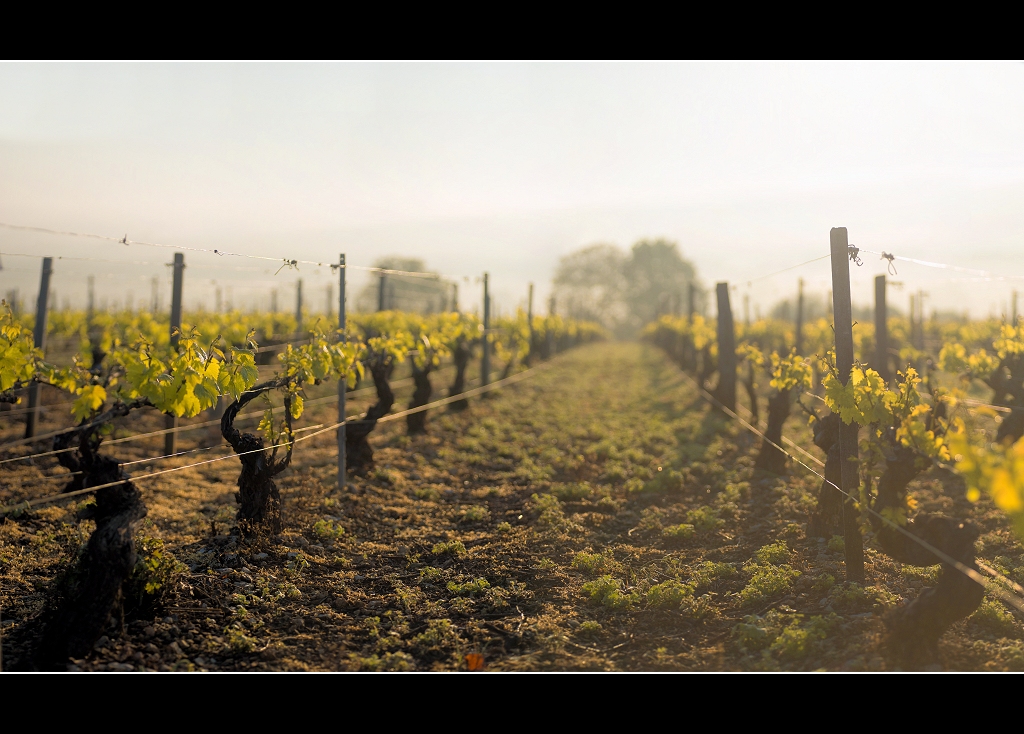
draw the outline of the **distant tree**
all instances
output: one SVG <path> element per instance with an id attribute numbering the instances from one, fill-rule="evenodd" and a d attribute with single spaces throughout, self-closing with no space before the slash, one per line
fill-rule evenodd
<path id="1" fill-rule="evenodd" d="M 672 312 L 685 313 L 688 286 L 692 283 L 696 288 L 696 309 L 699 313 L 703 307 L 705 295 L 696 277 L 696 270 L 692 263 L 683 258 L 676 243 L 663 239 L 638 241 L 632 248 L 624 267 L 625 281 L 625 301 L 632 327 L 640 328 L 662 314 Z"/>
<path id="2" fill-rule="evenodd" d="M 433 271 L 428 271 L 423 259 L 389 256 L 377 260 L 373 266 L 389 270 L 424 274 L 415 276 L 388 273 L 384 280 L 384 309 L 426 314 L 448 311 L 454 306 L 454 284 Z M 356 298 L 355 307 L 358 312 L 373 312 L 378 310 L 381 278 L 376 274 L 360 291 Z"/>
<path id="3" fill-rule="evenodd" d="M 625 284 L 624 275 L 625 255 L 615 245 L 595 244 L 562 257 L 554 277 L 554 293 L 558 313 L 571 318 L 595 321 L 610 329 L 617 329 L 625 321 L 626 313 L 623 297 Z"/>
<path id="4" fill-rule="evenodd" d="M 627 255 L 613 245 L 597 243 L 562 257 L 553 280 L 558 313 L 571 317 L 596 321 L 624 336 L 631 335 L 661 314 L 670 313 L 686 314 L 688 291 L 691 282 L 695 287 L 695 310 L 703 312 L 706 294 L 696 277 L 694 265 L 683 258 L 676 243 L 659 239 L 638 241 Z"/>

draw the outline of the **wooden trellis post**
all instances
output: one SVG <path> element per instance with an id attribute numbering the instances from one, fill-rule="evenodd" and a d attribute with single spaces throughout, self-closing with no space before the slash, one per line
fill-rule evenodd
<path id="1" fill-rule="evenodd" d="M 888 352 L 889 346 L 888 342 L 886 292 L 887 281 L 886 274 L 875 276 L 875 350 L 875 369 L 888 385 L 890 378 Z"/>
<path id="2" fill-rule="evenodd" d="M 803 332 L 804 310 L 804 294 L 803 292 L 804 282 L 801 277 L 798 281 L 798 290 L 796 311 L 795 338 L 794 346 L 798 355 L 803 355 Z"/>
<path id="3" fill-rule="evenodd" d="M 840 382 L 844 385 L 849 384 L 854 358 L 854 350 L 852 330 L 852 305 L 850 283 L 848 231 L 845 227 L 832 228 L 830 235 L 834 324 L 836 344 L 836 365 Z M 849 496 L 844 501 L 844 529 L 846 572 L 847 581 L 864 583 L 863 548 L 859 524 L 859 514 L 855 499 L 859 494 L 858 437 L 859 427 L 857 423 L 841 423 L 839 433 L 841 468 L 841 490 Z"/>
<path id="4" fill-rule="evenodd" d="M 170 323 L 171 346 L 176 349 L 178 342 L 178 335 L 182 321 L 182 303 L 184 260 L 184 253 L 175 253 L 173 263 L 172 296 Z M 165 419 L 165 428 L 169 430 L 165 435 L 164 454 L 169 455 L 174 454 L 176 450 L 176 428 L 178 424 L 177 416 L 167 415 Z"/>
<path id="5" fill-rule="evenodd" d="M 47 323 L 50 279 L 52 274 L 53 257 L 43 257 L 42 264 L 40 287 L 36 307 L 36 317 L 33 335 L 35 347 L 45 351 L 46 343 Z M 28 389 L 28 411 L 26 415 L 26 427 L 25 438 L 30 438 L 34 436 L 40 404 L 41 390 L 41 385 L 33 382 Z"/>
<path id="6" fill-rule="evenodd" d="M 339 318 L 338 323 L 339 337 L 342 341 L 346 340 L 345 332 L 346 328 L 346 254 L 340 254 L 339 259 Z M 343 491 L 346 487 L 347 461 L 346 450 L 346 427 L 343 422 L 338 428 L 337 436 L 338 456 L 338 488 Z M 346 421 L 346 400 L 347 380 L 343 375 L 338 385 L 338 422 Z"/>
<path id="7" fill-rule="evenodd" d="M 718 282 L 716 286 L 716 291 L 718 312 L 717 323 L 719 381 L 716 390 L 716 398 L 730 410 L 736 411 L 736 372 L 737 366 L 734 321 L 732 316 L 728 282 Z"/>
<path id="8" fill-rule="evenodd" d="M 535 346 L 535 335 L 533 321 L 534 283 L 529 283 L 528 297 L 527 314 L 529 338 L 527 354 L 525 360 L 526 366 L 530 366 L 533 358 Z"/>
<path id="9" fill-rule="evenodd" d="M 483 273 L 483 334 L 481 364 L 481 385 L 487 385 L 490 381 L 490 345 L 489 341 L 490 315 L 489 273 Z"/>

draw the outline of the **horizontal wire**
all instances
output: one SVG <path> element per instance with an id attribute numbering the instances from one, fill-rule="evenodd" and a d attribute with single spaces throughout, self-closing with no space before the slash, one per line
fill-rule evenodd
<path id="1" fill-rule="evenodd" d="M 892 259 L 938 269 L 944 269 L 973 274 L 980 276 L 989 276 L 1004 280 L 1024 280 L 1024 276 L 1002 275 L 990 271 L 970 268 L 949 264 L 923 260 L 896 255 L 884 252 L 878 252 L 863 248 L 857 248 L 859 252 L 878 255 L 883 259 Z"/>
<path id="2" fill-rule="evenodd" d="M 1024 614 L 1024 600 L 1013 595 L 994 585 L 979 573 L 935 547 L 926 541 L 910 533 L 901 526 L 885 517 L 870 507 L 863 505 L 865 510 L 922 547 L 978 584 L 1008 605 Z M 709 393 L 685 372 L 680 373 L 697 389 L 702 396 L 756 435 L 795 462 L 834 488 L 842 495 L 861 506 L 858 500 L 770 439 Z M 995 570 L 985 566 L 987 572 L 1008 583 L 1013 584 L 1011 580 L 1002 576 Z"/>
<path id="3" fill-rule="evenodd" d="M 179 433 L 208 427 L 222 423 L 220 419 L 216 419 L 196 424 L 164 429 L 105 441 L 107 445 L 117 444 L 174 433 Z M 52 456 L 77 450 L 77 446 L 48 451 L 17 457 L 12 457 L 0 460 L 0 465 L 12 462 Z M 313 406 L 337 401 L 339 396 L 333 395 L 304 401 L 304 406 Z M 408 377 L 388 384 L 393 389 L 403 388 L 414 382 L 414 378 Z M 376 390 L 374 386 L 364 387 L 346 393 L 346 398 L 358 396 Z M 262 410 L 257 410 L 239 414 L 234 420 L 249 420 L 262 415 Z M 171 454 L 137 461 L 150 461 L 173 457 L 179 454 Z M 447 365 L 436 370 L 438 373 L 449 369 L 455 365 Z M 470 383 L 475 382 L 477 378 L 471 378 Z M 72 429 L 63 429 L 65 432 Z M 67 476 L 63 474 L 54 476 Z"/>
<path id="4" fill-rule="evenodd" d="M 177 467 L 173 467 L 130 478 L 60 494 L 0 507 L 0 516 L 10 512 L 94 492 L 103 489 L 124 484 L 242 456 L 288 446 L 304 441 L 351 423 L 363 423 L 369 421 L 346 419 L 319 429 L 305 436 L 286 442 L 247 451 L 234 453 Z M 385 416 L 376 420 L 376 423 L 384 423 L 491 391 L 515 383 L 532 376 L 549 365 L 549 363 L 530 368 L 512 376 L 421 406 Z"/>
<path id="5" fill-rule="evenodd" d="M 773 272 L 766 275 L 759 276 L 744 281 L 748 286 L 754 282 L 774 276 L 803 266 L 815 262 L 832 257 L 830 253 L 825 255 Z"/>
<path id="6" fill-rule="evenodd" d="M 221 256 L 237 257 L 281 263 L 283 267 L 304 264 L 335 269 L 340 268 L 366 270 L 385 274 L 434 279 L 442 279 L 441 274 L 398 270 L 368 266 L 342 265 L 336 263 L 253 255 L 244 253 L 230 252 L 225 250 L 204 248 L 130 240 L 127 236 L 120 238 L 97 234 L 58 230 L 0 222 L 0 227 L 16 230 L 37 232 L 51 235 L 80 237 L 114 242 L 128 246 L 133 245 L 215 254 Z M 22 255 L 28 257 L 33 255 Z"/>

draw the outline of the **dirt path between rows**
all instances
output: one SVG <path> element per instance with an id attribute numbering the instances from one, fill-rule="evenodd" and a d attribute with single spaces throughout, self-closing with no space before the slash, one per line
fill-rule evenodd
<path id="1" fill-rule="evenodd" d="M 247 545 L 232 534 L 237 459 L 170 475 L 143 486 L 149 513 L 143 535 L 165 564 L 182 563 L 160 613 L 116 622 L 91 655 L 70 665 L 82 670 L 661 670 L 886 669 L 884 610 L 918 594 L 934 574 L 897 565 L 868 548 L 866 587 L 844 584 L 840 545 L 804 538 L 806 515 L 816 499 L 818 480 L 797 467 L 781 478 L 753 470 L 757 439 L 704 403 L 673 366 L 653 347 L 616 343 L 587 346 L 562 355 L 523 382 L 474 401 L 466 412 L 433 411 L 426 436 L 409 438 L 398 421 L 373 434 L 378 468 L 337 491 L 332 435 L 297 448 L 295 465 L 280 480 L 286 530 L 280 536 Z M 74 519 L 81 504 L 38 509 L 0 523 L 0 588 L 4 669 L 27 669 L 48 590 L 91 527 Z M 938 667 L 969 669 L 1023 669 L 1024 626 L 998 604 L 988 599 L 974 616 L 945 635 Z M 919 504 L 968 514 L 986 530 L 978 544 L 983 556 L 1009 574 L 1023 573 L 1022 550 L 992 507 L 968 504 L 954 476 L 934 470 L 913 485 Z M 787 434 L 811 448 L 799 415 L 787 427 Z M 6 477 L 29 488 L 29 469 L 9 468 Z M 307 421 L 331 420 L 329 405 Z"/>

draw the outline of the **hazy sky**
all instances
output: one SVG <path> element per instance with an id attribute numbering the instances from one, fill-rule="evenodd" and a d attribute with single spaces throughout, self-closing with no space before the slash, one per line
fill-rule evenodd
<path id="1" fill-rule="evenodd" d="M 559 257 L 588 243 L 611 242 L 626 248 L 641 237 L 676 239 L 707 284 L 727 279 L 745 294 L 748 280 L 826 253 L 830 227 L 847 226 L 854 245 L 1024 277 L 1024 67 L 1018 64 L 86 64 L 0 64 L 0 222 L 101 233 L 134 239 L 320 260 L 346 253 L 350 263 L 369 265 L 382 254 L 416 255 L 443 273 L 463 279 L 490 270 L 499 308 L 513 308 L 534 280 L 543 296 Z M 168 251 L 0 230 L 0 252 L 104 257 L 116 263 L 58 262 L 55 284 L 59 297 L 82 303 L 86 274 L 95 273 L 101 298 L 148 298 L 151 276 L 167 280 Z M 236 304 L 263 298 L 279 281 L 284 305 L 299 275 L 313 294 L 328 283 L 329 271 L 275 272 L 265 264 L 187 253 L 186 306 L 212 297 L 212 281 L 231 289 Z M 890 295 L 903 308 L 910 290 L 927 290 L 929 307 L 999 313 L 1017 281 L 970 281 L 967 274 L 899 264 L 904 290 Z M 811 288 L 828 289 L 828 260 L 749 285 L 752 301 L 765 309 L 804 276 Z M 35 293 L 39 260 L 2 255 L 0 296 L 12 287 Z M 854 300 L 870 303 L 870 278 L 885 270 L 874 255 L 855 273 Z M 473 280 L 462 281 L 465 306 L 478 300 Z"/>

